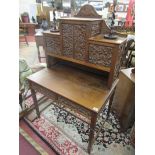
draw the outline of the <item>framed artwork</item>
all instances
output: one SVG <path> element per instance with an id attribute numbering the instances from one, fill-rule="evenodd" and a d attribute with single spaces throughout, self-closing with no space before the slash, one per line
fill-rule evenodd
<path id="1" fill-rule="evenodd" d="M 116 9 L 115 7 L 116 12 L 124 12 L 124 6 L 126 5 L 122 4 L 120 4 L 116 5 Z"/>
<path id="2" fill-rule="evenodd" d="M 127 12 L 128 8 L 128 4 L 124 5 L 124 12 Z"/>

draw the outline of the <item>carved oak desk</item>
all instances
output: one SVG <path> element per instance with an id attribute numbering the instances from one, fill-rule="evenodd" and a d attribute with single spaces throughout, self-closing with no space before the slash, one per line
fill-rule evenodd
<path id="1" fill-rule="evenodd" d="M 46 49 L 44 47 L 43 34 L 42 32 L 37 32 L 35 35 L 35 39 L 38 53 L 38 58 L 40 63 L 41 62 L 41 58 L 45 58 L 47 57 L 42 57 L 40 51 L 39 47 L 41 46 L 44 48 L 42 49 Z"/>
<path id="2" fill-rule="evenodd" d="M 56 105 L 62 108 L 66 107 L 70 109 L 71 110 L 67 111 L 74 115 L 73 111 L 78 113 L 87 118 L 87 119 L 86 123 L 90 124 L 90 131 L 88 145 L 88 152 L 90 153 L 93 143 L 98 135 L 100 131 L 103 126 L 102 126 L 95 135 L 95 131 L 96 123 L 100 113 L 105 106 L 108 101 L 109 101 L 109 111 L 111 106 L 111 105 L 115 88 L 118 81 L 117 79 L 113 84 L 111 89 L 108 89 L 103 79 L 103 77 L 92 73 L 88 72 L 60 63 L 55 65 L 51 68 L 46 68 L 34 74 L 29 76 L 28 79 L 30 86 L 32 95 L 35 105 L 36 111 L 39 118 L 40 116 L 39 109 L 36 97 L 36 91 L 41 93 L 47 97 L 52 99 Z"/>

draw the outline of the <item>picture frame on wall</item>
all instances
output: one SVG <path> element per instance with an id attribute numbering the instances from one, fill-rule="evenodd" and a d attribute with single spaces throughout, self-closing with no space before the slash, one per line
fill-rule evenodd
<path id="1" fill-rule="evenodd" d="M 128 4 L 124 5 L 124 12 L 127 12 L 128 8 Z"/>
<path id="2" fill-rule="evenodd" d="M 124 4 L 120 4 L 116 5 L 116 9 L 115 7 L 116 12 L 124 12 Z"/>

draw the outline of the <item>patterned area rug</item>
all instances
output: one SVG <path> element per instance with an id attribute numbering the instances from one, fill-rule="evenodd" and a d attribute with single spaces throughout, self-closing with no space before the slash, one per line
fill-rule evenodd
<path id="1" fill-rule="evenodd" d="M 37 119 L 36 119 L 32 122 L 28 121 L 30 126 L 38 133 L 39 133 L 42 138 L 50 144 L 52 148 L 53 148 L 61 155 L 87 155 L 88 138 L 89 130 L 89 125 L 72 115 L 56 106 L 54 102 L 53 103 L 41 112 L 41 117 Z M 119 121 L 116 116 L 115 112 L 111 112 L 109 117 L 106 121 L 104 126 L 96 140 L 93 146 L 93 151 L 90 153 L 93 155 L 134 155 L 134 148 L 131 146 L 130 141 L 130 131 L 129 129 L 126 133 L 122 133 L 118 130 L 120 129 Z M 107 110 L 107 106 L 106 106 L 101 115 L 100 120 L 99 118 L 97 123 L 97 127 L 96 131 L 99 128 L 103 121 L 106 117 Z M 30 98 L 28 104 L 30 105 L 31 100 Z M 52 102 L 51 100 L 47 100 L 46 102 Z"/>

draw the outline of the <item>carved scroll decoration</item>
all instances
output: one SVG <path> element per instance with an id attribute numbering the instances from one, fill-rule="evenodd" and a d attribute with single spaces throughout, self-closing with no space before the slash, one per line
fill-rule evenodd
<path id="1" fill-rule="evenodd" d="M 86 30 L 86 25 L 74 25 L 74 58 L 80 60 L 85 60 L 85 56 L 87 43 Z"/>
<path id="2" fill-rule="evenodd" d="M 49 52 L 53 54 L 60 55 L 61 55 L 60 44 L 60 37 L 58 36 L 57 38 L 56 36 L 52 37 L 53 36 L 49 37 L 46 36 L 45 40 L 46 38 L 46 44 L 47 52 Z"/>
<path id="3" fill-rule="evenodd" d="M 58 96 L 58 99 L 57 104 L 65 106 L 67 109 L 67 107 L 73 110 L 74 111 L 75 111 L 88 118 L 92 117 L 91 116 L 91 112 L 83 107 L 81 106 L 79 106 L 71 101 L 70 101 L 65 98 L 61 96 Z"/>
<path id="4" fill-rule="evenodd" d="M 91 36 L 93 36 L 97 34 L 100 34 L 100 23 L 98 21 L 97 23 L 93 23 L 91 26 Z"/>
<path id="5" fill-rule="evenodd" d="M 112 47 L 105 46 L 101 45 L 90 44 L 89 47 L 89 62 L 96 64 L 106 66 L 104 67 L 109 67 L 111 66 L 112 52 Z"/>
<path id="6" fill-rule="evenodd" d="M 90 18 L 102 18 L 102 16 L 98 14 L 92 5 L 87 4 L 83 6 L 82 6 L 80 10 L 77 14 L 76 16 L 75 14 L 75 17 L 79 17 Z"/>
<path id="7" fill-rule="evenodd" d="M 63 55 L 69 57 L 73 57 L 73 25 L 69 24 L 62 24 L 62 32 L 63 44 L 62 42 L 63 46 L 62 44 L 63 48 Z"/>

